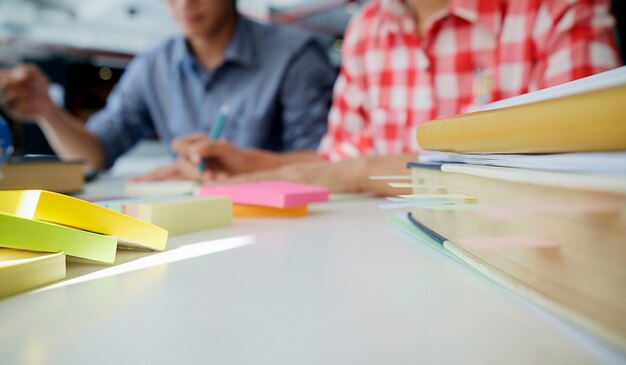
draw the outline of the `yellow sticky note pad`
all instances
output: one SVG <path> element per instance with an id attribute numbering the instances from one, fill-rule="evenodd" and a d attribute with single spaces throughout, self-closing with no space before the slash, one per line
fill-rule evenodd
<path id="1" fill-rule="evenodd" d="M 479 204 L 450 204 L 446 205 L 437 205 L 425 206 L 422 208 L 426 209 L 442 211 L 452 211 L 475 210 L 479 210 L 489 208 L 489 205 Z"/>
<path id="2" fill-rule="evenodd" d="M 117 237 L 121 243 L 117 246 L 156 250 L 161 251 L 165 249 L 168 235 L 167 231 L 159 227 L 87 201 L 57 193 L 41 190 L 0 190 L 0 212 L 11 214 L 24 218 L 53 223 L 86 231 Z M 69 250 L 63 249 L 68 256 L 81 256 L 72 254 Z"/>
<path id="3" fill-rule="evenodd" d="M 70 256 L 107 263 L 114 263 L 118 244 L 117 239 L 112 236 L 99 234 L 72 228 L 66 226 L 17 216 L 0 212 L 0 247 L 41 252 L 64 252 Z"/>
<path id="4" fill-rule="evenodd" d="M 5 248 L 0 248 L 0 290 L 0 298 L 4 297 L 35 288 L 62 279 L 66 278 L 66 258 L 64 252 L 56 253 L 48 253 L 18 250 Z"/>
<path id="5" fill-rule="evenodd" d="M 181 234 L 229 226 L 232 224 L 232 204 L 229 197 L 193 197 L 164 201 L 124 204 L 122 208 L 124 213 L 137 218 L 166 229 L 172 235 Z"/>
<path id="6" fill-rule="evenodd" d="M 299 217 L 308 215 L 308 208 L 306 205 L 286 208 L 279 208 L 260 206 L 235 204 L 233 207 L 233 216 L 236 217 Z"/>

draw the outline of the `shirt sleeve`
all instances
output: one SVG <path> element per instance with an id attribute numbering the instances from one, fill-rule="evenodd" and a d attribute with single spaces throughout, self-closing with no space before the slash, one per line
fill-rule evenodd
<path id="1" fill-rule="evenodd" d="M 591 75 L 617 67 L 620 63 L 614 36 L 614 20 L 610 13 L 608 0 L 579 0 L 575 1 L 557 0 L 559 1 L 544 2 L 538 13 L 534 31 L 535 44 L 538 50 L 538 58 L 532 69 L 529 90 L 532 91 L 560 84 Z"/>
<path id="2" fill-rule="evenodd" d="M 106 159 L 106 167 L 110 168 L 118 157 L 132 147 L 141 139 L 147 136 L 155 130 L 148 112 L 143 92 L 148 69 L 145 59 L 139 56 L 128 65 L 122 77 L 108 97 L 105 108 L 92 116 L 87 123 L 87 129 L 100 140 L 104 148 Z"/>
<path id="3" fill-rule="evenodd" d="M 317 149 L 321 138 L 326 131 L 328 114 L 330 106 L 333 86 L 336 76 L 336 72 L 330 63 L 322 47 L 315 40 L 310 40 L 292 61 L 286 73 L 281 89 L 281 94 L 283 133 L 282 137 L 285 151 L 290 151 L 304 149 Z"/>
<path id="4" fill-rule="evenodd" d="M 327 160 L 335 161 L 367 155 L 374 153 L 374 141 L 370 126 L 370 111 L 367 102 L 367 92 L 364 62 L 365 58 L 365 31 L 368 26 L 366 12 L 362 12 L 353 18 L 346 32 L 342 52 L 342 64 L 339 76 L 335 85 L 331 110 L 329 114 L 328 131 L 321 141 L 318 153 Z"/>

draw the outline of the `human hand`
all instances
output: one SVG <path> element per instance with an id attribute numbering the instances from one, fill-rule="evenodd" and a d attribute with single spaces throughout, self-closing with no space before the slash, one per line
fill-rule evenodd
<path id="1" fill-rule="evenodd" d="M 134 182 L 144 182 L 170 180 L 191 180 L 200 181 L 201 176 L 197 169 L 197 165 L 190 162 L 190 161 L 183 158 L 178 158 L 176 161 L 168 165 L 159 167 L 145 174 L 133 177 L 130 180 Z M 226 178 L 224 174 L 218 172 L 214 174 L 214 181 Z"/>
<path id="2" fill-rule="evenodd" d="M 48 92 L 49 82 L 47 78 L 36 66 L 27 64 L 18 66 L 13 68 L 0 68 L 0 105 L 14 118 L 20 120 L 33 120 L 42 118 L 54 111 L 56 107 L 49 96 Z"/>
<path id="3" fill-rule="evenodd" d="M 179 155 L 179 167 L 183 173 L 188 178 L 199 178 L 204 181 L 210 181 L 221 180 L 227 177 L 264 169 L 268 166 L 273 166 L 278 158 L 274 153 L 251 149 L 242 149 L 224 140 L 211 141 L 205 133 L 195 133 L 189 135 L 177 138 L 172 143 L 172 150 Z M 206 168 L 201 173 L 196 169 L 203 159 L 209 159 Z"/>

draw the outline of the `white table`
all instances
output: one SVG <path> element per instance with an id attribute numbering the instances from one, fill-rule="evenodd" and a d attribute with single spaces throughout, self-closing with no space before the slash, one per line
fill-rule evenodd
<path id="1" fill-rule="evenodd" d="M 289 219 L 237 219 L 232 227 L 170 238 L 167 252 L 148 255 L 126 252 L 121 254 L 121 264 L 71 279 L 63 286 L 58 285 L 0 301 L 0 364 L 397 364 L 581 364 L 626 362 L 624 357 L 576 329 L 423 244 L 397 232 L 383 220 L 384 212 L 378 209 L 379 198 L 314 204 L 310 217 Z M 104 193 L 102 181 L 89 188 Z M 119 180 L 112 179 L 110 187 L 117 190 Z M 85 265 L 84 272 L 93 271 L 93 266 Z"/>

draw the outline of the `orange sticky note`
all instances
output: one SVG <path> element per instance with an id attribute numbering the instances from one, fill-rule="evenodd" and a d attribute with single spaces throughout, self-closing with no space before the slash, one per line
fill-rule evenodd
<path id="1" fill-rule="evenodd" d="M 308 209 L 306 205 L 287 208 L 279 208 L 260 206 L 235 204 L 233 207 L 233 216 L 236 217 L 299 217 L 308 215 Z"/>

